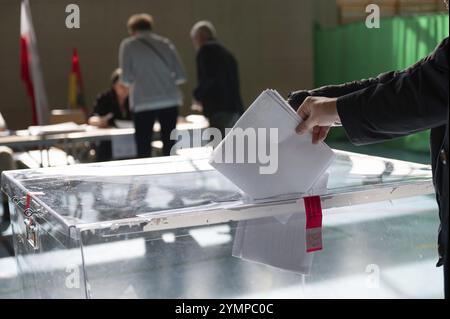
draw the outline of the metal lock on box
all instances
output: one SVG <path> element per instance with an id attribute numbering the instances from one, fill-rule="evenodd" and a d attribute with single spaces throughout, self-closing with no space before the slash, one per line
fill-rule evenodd
<path id="1" fill-rule="evenodd" d="M 38 226 L 31 217 L 24 219 L 25 228 L 26 232 L 26 240 L 31 247 L 36 250 L 39 248 L 39 237 Z"/>

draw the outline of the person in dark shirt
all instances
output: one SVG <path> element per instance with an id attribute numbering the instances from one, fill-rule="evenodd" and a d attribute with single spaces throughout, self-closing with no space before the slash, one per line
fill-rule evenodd
<path id="1" fill-rule="evenodd" d="M 8 147 L 0 145 L 0 178 L 3 171 L 11 170 L 16 169 L 15 162 L 13 156 L 13 150 Z M 9 210 L 8 199 L 5 194 L 0 194 L 0 198 L 2 202 L 3 208 L 3 215 L 0 219 L 0 234 L 8 228 L 10 224 L 10 214 Z M 0 132 L 7 131 L 7 125 L 0 111 Z"/>
<path id="2" fill-rule="evenodd" d="M 6 123 L 1 113 L 0 114 L 0 132 L 5 131 L 6 131 L 7 128 Z"/>
<path id="3" fill-rule="evenodd" d="M 121 69 L 116 69 L 111 76 L 111 87 L 106 91 L 98 95 L 94 105 L 93 111 L 88 121 L 89 124 L 100 128 L 113 127 L 115 126 L 115 120 L 131 120 L 131 115 L 128 100 L 128 88 L 119 81 L 121 73 Z M 108 161 L 112 159 L 112 145 L 110 141 L 101 141 L 96 148 L 96 157 L 97 161 Z"/>
<path id="4" fill-rule="evenodd" d="M 218 42 L 214 26 L 209 21 L 200 21 L 194 25 L 191 31 L 191 37 L 197 52 L 196 62 L 197 66 L 198 85 L 193 93 L 194 99 L 193 110 L 203 111 L 203 114 L 209 119 L 211 127 L 218 128 L 224 137 L 225 128 L 232 128 L 243 112 L 243 105 L 240 92 L 239 78 L 237 61 L 233 56 L 223 45 Z"/>
<path id="5" fill-rule="evenodd" d="M 433 53 L 403 71 L 384 73 L 375 78 L 340 85 L 328 86 L 309 91 L 300 91 L 292 93 L 288 100 L 290 104 L 304 120 L 297 129 L 300 135 L 312 129 L 313 144 L 326 138 L 331 125 L 335 122 L 340 122 L 353 143 L 359 145 L 378 142 L 430 129 L 431 159 L 434 183 L 439 209 L 440 225 L 438 239 L 439 260 L 437 266 L 444 266 L 444 275 L 445 297 L 449 299 L 448 265 L 449 251 L 449 180 L 448 157 L 449 75 L 449 43 L 446 37 Z"/>

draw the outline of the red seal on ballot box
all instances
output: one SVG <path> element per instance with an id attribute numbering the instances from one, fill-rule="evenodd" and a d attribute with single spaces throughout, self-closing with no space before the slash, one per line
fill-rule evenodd
<path id="1" fill-rule="evenodd" d="M 321 205 L 320 196 L 312 196 L 308 197 L 303 197 L 304 202 L 306 217 L 306 252 L 312 252 L 317 251 L 322 249 L 322 210 Z"/>

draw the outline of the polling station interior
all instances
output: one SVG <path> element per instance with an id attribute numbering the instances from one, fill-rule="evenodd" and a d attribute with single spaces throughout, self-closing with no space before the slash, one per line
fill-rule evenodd
<path id="1" fill-rule="evenodd" d="M 2 0 L 0 4 L 0 155 L 1 192 L 0 219 L 0 298 L 85 298 L 191 299 L 199 298 L 306 299 L 315 298 L 445 298 L 446 240 L 438 229 L 448 226 L 448 7 L 443 0 L 97 0 Z M 411 114 L 395 121 L 393 114 L 407 103 Z M 435 143 L 438 129 L 447 127 L 447 136 Z M 441 177 L 447 193 L 437 197 Z M 432 91 L 433 103 L 422 101 Z M 378 116 L 369 117 L 379 102 Z M 416 74 L 423 76 L 416 87 Z"/>

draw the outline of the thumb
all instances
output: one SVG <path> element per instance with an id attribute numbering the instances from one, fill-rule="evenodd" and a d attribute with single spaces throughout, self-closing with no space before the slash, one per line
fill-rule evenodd
<path id="1" fill-rule="evenodd" d="M 315 125 L 315 123 L 313 117 L 309 117 L 309 118 L 302 122 L 297 126 L 296 131 L 299 135 L 301 135 L 307 132 L 312 129 Z"/>

